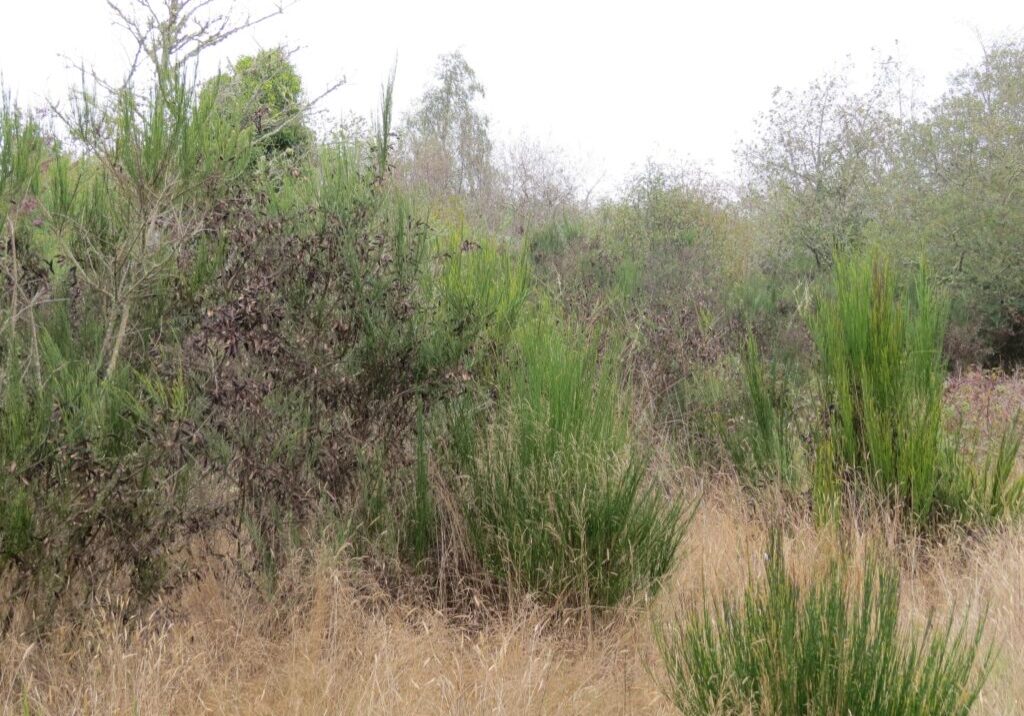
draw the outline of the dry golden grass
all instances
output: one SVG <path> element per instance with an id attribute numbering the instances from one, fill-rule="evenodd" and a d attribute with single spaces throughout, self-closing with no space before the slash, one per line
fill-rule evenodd
<path id="1" fill-rule="evenodd" d="M 1024 371 L 1020 370 L 1010 376 L 999 370 L 972 369 L 954 375 L 947 381 L 945 398 L 952 426 L 962 431 L 967 445 L 973 445 L 976 453 L 984 455 L 984 450 L 996 446 L 1004 432 L 1024 409 Z M 1018 455 L 1016 470 L 1024 473 L 1024 449 Z"/>
<path id="2" fill-rule="evenodd" d="M 147 623 L 127 628 L 115 613 L 102 614 L 56 629 L 43 644 L 31 644 L 10 637 L 0 645 L 0 709 L 5 713 L 60 714 L 121 714 L 250 713 L 254 714 L 415 713 L 419 714 L 670 713 L 671 707 L 658 691 L 658 667 L 649 631 L 650 616 L 699 602 L 703 589 L 735 594 L 759 571 L 768 524 L 785 521 L 791 566 L 806 577 L 840 549 L 860 564 L 869 552 L 887 552 L 904 566 L 908 620 L 921 620 L 933 608 L 939 615 L 990 605 L 988 633 L 1001 645 L 1000 656 L 977 712 L 1004 715 L 1024 710 L 1024 689 L 1016 677 L 1024 667 L 1024 530 L 1006 531 L 975 542 L 955 538 L 942 547 L 917 547 L 886 524 L 848 525 L 841 540 L 782 507 L 751 511 L 739 489 L 724 485 L 707 496 L 696 516 L 677 568 L 655 604 L 624 609 L 587 627 L 577 621 L 557 623 L 549 611 L 527 605 L 492 617 L 482 629 L 461 628 L 437 613 L 401 604 L 373 592 L 355 569 L 326 556 L 274 606 L 254 592 L 213 578 L 202 580 L 159 609 Z"/>
<path id="3" fill-rule="evenodd" d="M 198 584 L 175 605 L 181 616 L 170 626 L 152 626 L 128 633 L 112 619 L 99 618 L 82 629 L 60 631 L 45 648 L 9 641 L 3 645 L 1 665 L 4 707 L 15 713 L 25 699 L 34 713 L 56 714 L 143 713 L 421 713 L 621 713 L 664 712 L 665 706 L 643 669 L 644 653 L 636 648 L 643 627 L 621 622 L 581 639 L 578 630 L 555 627 L 543 611 L 524 607 L 520 613 L 498 617 L 484 632 L 473 635 L 451 625 L 439 615 L 395 604 L 377 609 L 351 586 L 359 578 L 326 563 L 318 567 L 305 595 L 294 596 L 289 614 L 267 607 L 261 600 L 211 579 Z"/>

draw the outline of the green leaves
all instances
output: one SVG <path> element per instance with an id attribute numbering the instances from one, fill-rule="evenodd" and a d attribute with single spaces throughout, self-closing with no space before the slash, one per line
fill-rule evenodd
<path id="1" fill-rule="evenodd" d="M 797 478 L 795 459 L 794 437 L 791 432 L 792 412 L 783 383 L 762 357 L 754 336 L 749 334 L 743 359 L 743 366 L 752 425 L 747 434 L 729 438 L 737 464 L 755 477 L 780 480 L 788 486 L 795 487 Z"/>
<path id="2" fill-rule="evenodd" d="M 311 146 L 315 136 L 305 123 L 307 106 L 301 80 L 285 49 L 277 47 L 239 58 L 230 72 L 218 75 L 205 83 L 202 90 L 202 98 L 216 107 L 216 111 L 237 128 L 251 131 L 255 143 L 269 155 L 298 152 Z"/>

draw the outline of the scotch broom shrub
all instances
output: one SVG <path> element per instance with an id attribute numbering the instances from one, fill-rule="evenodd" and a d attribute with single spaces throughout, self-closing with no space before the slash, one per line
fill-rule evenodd
<path id="1" fill-rule="evenodd" d="M 849 591 L 847 570 L 834 563 L 823 576 L 804 589 L 788 572 L 778 536 L 769 541 L 765 579 L 751 584 L 737 604 L 727 599 L 708 602 L 689 614 L 655 626 L 656 641 L 667 672 L 666 693 L 682 714 L 764 714 L 796 716 L 967 714 L 976 700 L 991 666 L 991 651 L 982 648 L 984 618 L 973 629 L 965 622 L 930 623 L 921 630 L 900 625 L 899 575 L 877 565 L 869 565 L 857 589 Z"/>
<path id="2" fill-rule="evenodd" d="M 559 325 L 551 315 L 542 314 L 524 324 L 517 336 L 520 347 L 498 388 L 502 396 L 501 413 L 483 438 L 466 476 L 465 515 L 473 552 L 491 574 L 514 589 L 531 592 L 572 606 L 611 605 L 652 587 L 671 565 L 686 524 L 681 509 L 648 483 L 646 458 L 631 434 L 623 382 L 613 351 L 600 356 L 597 343 Z"/>
<path id="3" fill-rule="evenodd" d="M 820 385 L 826 439 L 835 458 L 831 480 L 846 480 L 902 505 L 920 525 L 942 519 L 989 519 L 1020 512 L 1021 480 L 1012 473 L 1019 440 L 1013 434 L 1019 427 L 1011 426 L 999 449 L 999 456 L 979 468 L 963 458 L 959 438 L 945 427 L 942 404 L 945 369 L 941 348 L 948 315 L 945 302 L 936 294 L 925 273 L 921 272 L 906 294 L 900 293 L 897 278 L 888 261 L 876 253 L 837 259 L 832 290 L 821 295 L 810 325 L 820 356 Z"/>

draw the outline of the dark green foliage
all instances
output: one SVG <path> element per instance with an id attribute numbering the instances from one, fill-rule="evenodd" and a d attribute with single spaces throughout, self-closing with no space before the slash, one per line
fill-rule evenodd
<path id="1" fill-rule="evenodd" d="M 857 590 L 848 591 L 848 571 L 835 564 L 810 586 L 803 589 L 787 571 L 780 539 L 776 535 L 768 544 L 765 581 L 750 585 L 738 604 L 726 599 L 706 604 L 656 629 L 657 642 L 667 673 L 666 692 L 680 711 L 687 714 L 868 715 L 968 714 L 991 667 L 991 653 L 982 648 L 983 618 L 974 629 L 965 622 L 930 623 L 925 629 L 904 628 L 900 622 L 899 576 L 879 565 L 868 565 Z"/>
<path id="2" fill-rule="evenodd" d="M 291 529 L 281 519 L 306 524 L 325 501 L 340 506 L 359 492 L 357 481 L 375 443 L 380 452 L 372 459 L 388 461 L 398 455 L 401 441 L 412 429 L 411 417 L 418 395 L 419 353 L 430 327 L 421 311 L 419 288 L 426 263 L 427 227 L 410 216 L 404 200 L 378 179 L 378 167 L 364 147 L 346 146 L 319 151 L 298 176 L 286 175 L 266 195 L 266 203 L 240 202 L 230 217 L 230 251 L 216 283 L 209 286 L 201 298 L 207 314 L 188 341 L 190 361 L 200 373 L 212 407 L 211 422 L 225 448 L 222 477 L 237 484 L 241 502 L 252 527 L 278 559 L 285 559 Z"/>

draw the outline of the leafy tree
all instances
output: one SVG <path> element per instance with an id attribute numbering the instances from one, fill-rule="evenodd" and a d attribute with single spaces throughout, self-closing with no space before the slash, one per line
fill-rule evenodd
<path id="1" fill-rule="evenodd" d="M 813 270 L 820 270 L 830 265 L 833 251 L 859 244 L 872 217 L 872 193 L 888 171 L 900 122 L 887 109 L 887 86 L 882 82 L 863 95 L 852 92 L 844 76 L 832 75 L 817 80 L 801 93 L 776 90 L 771 108 L 761 120 L 761 138 L 743 148 L 742 158 L 750 175 L 751 195 L 763 218 L 770 242 L 781 258 L 801 252 L 813 258 Z"/>
<path id="2" fill-rule="evenodd" d="M 485 90 L 475 73 L 461 53 L 455 52 L 441 57 L 436 77 L 436 84 L 427 90 L 420 100 L 418 108 L 407 121 L 407 130 L 412 157 L 413 173 L 435 185 L 440 184 L 449 194 L 468 195 L 480 193 L 488 187 L 493 174 L 492 159 L 493 146 L 488 133 L 489 120 L 476 106 L 477 99 L 485 97 Z"/>
<path id="3" fill-rule="evenodd" d="M 253 128 L 256 140 L 270 153 L 278 153 L 289 149 L 298 150 L 312 142 L 313 134 L 306 123 L 306 103 L 301 80 L 287 52 L 283 48 L 277 47 L 239 58 L 230 73 L 219 75 L 208 87 L 214 87 L 226 108 L 237 113 L 243 126 Z"/>
<path id="4" fill-rule="evenodd" d="M 952 87 L 910 135 L 907 151 L 912 160 L 916 182 L 912 222 L 921 235 L 932 262 L 957 295 L 959 322 L 975 335 L 963 336 L 976 357 L 1011 359 L 1024 358 L 1024 203 L 1020 200 L 1024 192 L 1024 61 L 1024 40 L 990 47 L 979 66 L 967 68 L 953 78 Z"/>

